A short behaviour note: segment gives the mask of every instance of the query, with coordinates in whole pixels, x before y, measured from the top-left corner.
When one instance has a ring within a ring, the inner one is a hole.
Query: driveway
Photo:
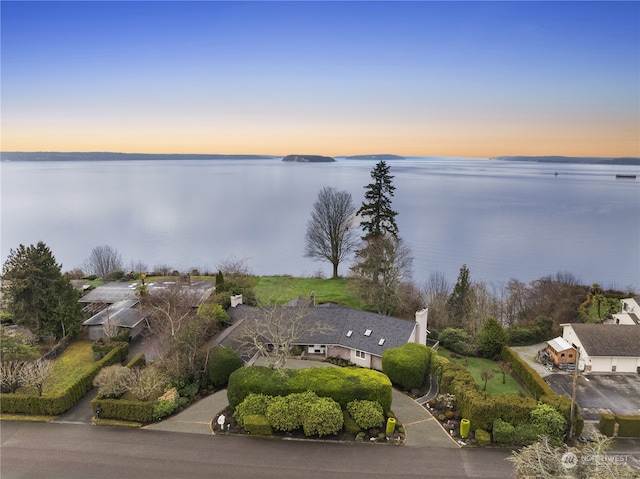
[[[576,399],[582,410],[583,418],[591,420],[598,420],[601,413],[610,412],[617,414],[640,415],[640,375],[634,374],[592,374],[578,376],[576,391]],[[557,394],[572,397],[573,375],[565,373],[554,373],[543,378]]]

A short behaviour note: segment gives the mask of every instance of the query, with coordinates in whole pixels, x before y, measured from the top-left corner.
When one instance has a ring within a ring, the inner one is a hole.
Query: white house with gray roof
[[[638,302],[638,298],[629,298],[621,299],[621,312],[613,315],[614,322],[617,324],[621,324],[640,325],[640,303]]]
[[[562,337],[570,344],[579,350],[580,365],[584,364],[584,372],[597,372],[640,373],[640,329],[637,325],[576,323],[560,324],[563,329]]]
[[[300,339],[295,345],[302,346],[306,356],[326,358],[332,357],[347,360],[360,366],[378,370],[382,370],[382,354],[386,349],[399,347],[409,342],[416,342],[426,345],[428,312],[426,308],[417,312],[414,321],[328,304],[324,304],[316,307],[310,307],[304,318],[310,325],[321,324],[328,326],[320,331],[310,328],[311,332]],[[261,309],[240,304],[235,307],[229,308],[228,312],[233,323],[237,324],[247,318],[255,318],[263,313]],[[229,347],[234,347],[234,337],[232,333],[220,343]]]

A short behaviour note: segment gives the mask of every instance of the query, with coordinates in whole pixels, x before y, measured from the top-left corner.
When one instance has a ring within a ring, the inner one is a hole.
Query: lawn
[[[438,350],[438,354],[447,358],[452,362],[466,366],[469,370],[482,391],[485,382],[480,377],[480,372],[483,368],[487,368],[495,372],[493,379],[488,380],[486,392],[489,394],[527,394],[518,381],[512,376],[508,374],[505,375],[505,383],[502,382],[502,373],[498,364],[494,361],[488,359],[471,357],[459,359],[456,359],[451,356],[451,352],[441,346]]]
[[[60,357],[55,360],[53,373],[44,384],[43,395],[56,395],[64,392],[71,386],[76,383],[78,379],[92,370],[95,366],[93,359],[92,345],[92,341],[75,341],[70,344]]]
[[[348,291],[348,279],[342,279],[299,278],[290,276],[261,276],[255,290],[258,301],[264,304],[283,303],[301,296],[308,299],[312,291],[316,293],[316,304],[331,302],[357,309],[361,309],[362,305],[356,297]]]

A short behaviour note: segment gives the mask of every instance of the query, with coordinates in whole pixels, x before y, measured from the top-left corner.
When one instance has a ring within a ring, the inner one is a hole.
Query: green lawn
[[[43,395],[55,395],[66,391],[69,387],[77,382],[78,378],[83,376],[92,370],[95,365],[93,361],[92,345],[92,341],[75,341],[69,345],[60,357],[55,360],[53,373],[44,384]]]
[[[361,309],[361,303],[355,296],[348,291],[348,279],[337,279],[300,278],[288,276],[261,276],[255,289],[255,293],[259,301],[264,304],[283,303],[299,296],[309,298],[312,291],[316,293],[316,303],[323,303],[332,302],[356,309]]]
[[[522,393],[526,394],[526,392],[515,378],[508,374],[505,375],[505,383],[502,382],[502,373],[498,364],[494,361],[487,359],[471,357],[462,359],[455,359],[451,357],[451,352],[441,346],[438,350],[438,354],[447,358],[452,362],[466,366],[468,368],[481,390],[484,386],[484,381],[480,379],[480,370],[485,367],[494,371],[494,378],[489,380],[488,379],[486,392],[489,394],[517,394]]]

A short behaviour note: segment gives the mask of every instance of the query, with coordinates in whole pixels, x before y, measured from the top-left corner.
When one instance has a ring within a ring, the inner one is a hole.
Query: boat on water
[[[636,174],[616,174],[616,178],[619,179],[636,179]]]

